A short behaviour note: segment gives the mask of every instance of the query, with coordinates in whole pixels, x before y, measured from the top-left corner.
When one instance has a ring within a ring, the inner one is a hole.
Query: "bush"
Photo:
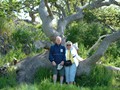
[[[16,81],[16,77],[15,79],[16,75],[14,70],[9,70],[8,68],[8,71],[6,75],[4,76],[0,76],[0,89],[8,87],[12,87],[12,88],[17,85]]]
[[[35,83],[39,83],[45,79],[47,79],[51,80],[52,74],[50,70],[51,69],[41,68],[39,69],[38,69],[34,77],[34,81]]]
[[[20,22],[20,24],[18,24],[14,32],[13,32],[11,36],[12,37],[13,47],[14,45],[15,49],[17,49],[21,48],[23,52],[27,55],[33,52],[36,52],[36,50],[33,43],[38,40],[49,40],[42,31],[41,28],[39,29],[36,27],[30,24],[26,24],[25,22]]]
[[[106,70],[106,68],[100,65],[99,65],[95,67],[91,72],[89,76],[83,75],[82,75],[79,77],[77,77],[77,84],[79,84],[81,86],[87,86],[91,87],[98,86],[112,86],[113,82],[114,78],[115,80],[113,72],[109,70]]]
[[[13,62],[14,57],[15,58],[19,60],[20,60],[26,57],[26,55],[20,51],[22,50],[20,49],[16,50],[10,50],[5,56],[1,56],[0,61],[0,65],[3,65],[4,64]]]
[[[79,46],[81,44],[85,44],[83,45],[87,48],[90,48],[98,39],[100,36],[109,32],[109,30],[105,28],[103,28],[103,26],[98,23],[91,23],[89,24],[85,22],[78,22],[80,23],[76,24],[71,25],[71,26],[66,32],[67,40],[69,40],[73,42],[73,43],[78,42]]]

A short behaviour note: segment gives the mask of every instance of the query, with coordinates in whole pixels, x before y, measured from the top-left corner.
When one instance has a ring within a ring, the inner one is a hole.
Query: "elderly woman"
[[[67,65],[66,64],[65,69],[66,83],[69,84],[73,84],[75,80],[76,70],[79,63],[79,59],[80,60],[82,59],[78,56],[77,51],[73,46],[71,41],[67,41],[66,46],[66,62],[68,60],[72,62],[72,64],[71,65]]]

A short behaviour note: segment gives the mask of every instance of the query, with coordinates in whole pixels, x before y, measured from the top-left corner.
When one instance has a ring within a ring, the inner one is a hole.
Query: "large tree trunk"
[[[120,6],[119,2],[118,4],[115,0],[110,0],[105,2],[104,0],[98,0],[91,2],[87,4],[82,7],[77,7],[77,11],[76,13],[69,16],[64,17],[59,19],[57,25],[57,29],[55,30],[52,25],[52,21],[54,17],[53,18],[52,12],[47,4],[48,3],[47,0],[41,0],[39,8],[39,12],[41,20],[42,20],[42,24],[43,32],[49,37],[51,41],[54,41],[54,38],[58,35],[60,35],[64,40],[64,33],[67,25],[72,22],[76,20],[82,20],[83,16],[83,9],[93,9],[112,4],[116,4],[116,5]],[[49,60],[48,59],[48,52],[46,52],[46,53],[29,58],[27,58],[17,64],[17,68],[18,66],[16,73],[17,71],[17,80],[19,83],[24,82],[32,82],[33,80],[34,75],[38,68],[42,67],[47,68],[51,68],[51,65]],[[115,41],[119,39],[120,39],[120,31],[118,31],[104,38],[99,47],[97,51],[90,57],[85,60],[81,61],[78,67],[77,71],[77,75],[80,75],[84,73],[89,74],[90,71],[92,66],[95,66],[96,62],[103,56],[107,49],[110,44]],[[44,48],[47,45],[43,45]],[[120,70],[120,69],[117,68],[117,70]],[[43,41],[42,44],[44,44]],[[114,70],[116,69],[115,67]],[[47,6],[47,10],[46,8]]]

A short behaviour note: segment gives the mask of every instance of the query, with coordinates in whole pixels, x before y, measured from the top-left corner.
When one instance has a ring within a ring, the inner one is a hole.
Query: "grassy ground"
[[[53,83],[48,80],[43,80],[41,83],[37,84],[33,83],[35,84],[24,84],[26,83],[18,85],[17,85],[13,87],[8,87],[10,86],[2,88],[1,90],[120,90],[119,88],[110,86],[109,87],[107,86],[99,86],[89,87],[85,87],[73,85],[69,85],[65,84],[61,85],[58,83],[54,85]]]
[[[68,85],[64,83],[63,85],[60,85],[58,80],[57,84],[53,84],[52,81],[52,75],[50,70],[47,70],[43,68],[44,69],[39,69],[35,75],[34,79],[34,83],[29,84],[23,83],[21,84],[17,84],[16,77],[15,79],[16,76],[14,68],[12,68],[8,70],[8,74],[5,76],[0,76],[0,90],[120,90],[119,87],[120,89],[120,73],[117,72],[113,74],[113,72],[109,71],[108,71],[104,68],[101,66],[97,66],[97,67],[93,69],[93,70],[89,76],[83,75],[79,77],[76,78],[76,84],[74,85]]]

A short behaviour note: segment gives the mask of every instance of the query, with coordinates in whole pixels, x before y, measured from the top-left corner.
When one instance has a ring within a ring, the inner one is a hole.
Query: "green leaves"
[[[17,41],[16,42],[22,43],[23,45],[23,43],[27,43],[31,41],[30,34],[27,30],[19,30],[13,34],[13,38]]]
[[[67,39],[67,40],[71,40],[73,43],[78,42],[80,45],[81,43],[85,45],[85,47],[89,48],[98,40],[99,36],[100,36],[107,33],[109,30],[105,28],[103,28],[103,26],[98,23],[87,23],[83,21],[84,22],[78,22],[78,24],[74,24],[76,23],[72,24],[72,25],[69,30],[68,29],[66,33]]]
[[[54,3],[58,1],[59,0],[48,0],[48,2],[50,2]]]
[[[106,8],[102,8],[98,10],[97,10],[93,13],[97,16],[98,20],[99,21],[105,24],[113,26],[114,28],[119,27],[120,23],[120,18],[119,20],[120,12],[117,8],[111,6],[111,7]]]
[[[90,74],[91,75],[86,76],[88,75],[84,75],[84,74],[77,78],[77,82],[80,82],[78,84],[81,86],[87,86],[91,87],[100,86],[110,86],[114,84],[113,81],[115,80],[114,75],[114,73],[112,71],[108,70],[103,66],[101,65],[96,65],[98,66],[94,67]]]

